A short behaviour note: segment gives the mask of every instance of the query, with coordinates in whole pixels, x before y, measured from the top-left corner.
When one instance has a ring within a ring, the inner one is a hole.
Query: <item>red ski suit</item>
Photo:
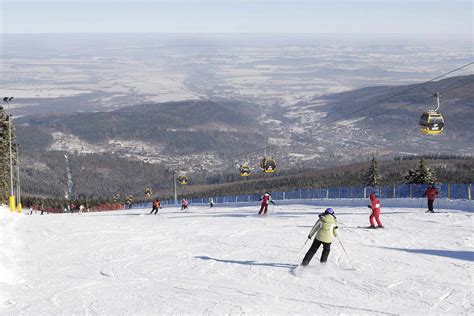
[[[270,194],[266,193],[262,198],[262,201],[260,210],[258,214],[260,215],[263,211],[263,214],[266,214],[268,209],[268,205],[271,200],[271,198]]]
[[[371,206],[372,213],[369,217],[370,222],[371,226],[374,226],[374,217],[379,227],[381,227],[383,226],[381,222],[379,217],[381,212],[380,207],[381,205],[379,201],[375,196],[373,193],[370,194]]]
[[[434,201],[435,199],[438,195],[438,190],[435,189],[437,188],[432,187],[428,187],[424,194],[424,196],[426,196],[429,201]]]

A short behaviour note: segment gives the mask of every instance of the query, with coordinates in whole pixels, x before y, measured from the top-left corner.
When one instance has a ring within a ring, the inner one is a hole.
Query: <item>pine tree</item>
[[[10,178],[9,174],[10,170],[9,163],[9,145],[8,118],[5,112],[3,107],[0,106],[0,202],[4,203],[7,201],[9,189]]]
[[[412,169],[409,169],[408,174],[404,177],[406,181],[407,184],[410,184],[415,183],[416,173],[416,171]]]
[[[408,174],[405,176],[405,180],[406,178],[408,184],[429,184],[434,183],[437,181],[435,173],[429,168],[428,168],[424,159],[425,158],[421,158],[419,161],[419,165],[417,169],[413,171],[414,170],[409,170]]]
[[[373,156],[369,170],[364,179],[364,185],[368,187],[371,187],[376,188],[380,186],[382,178],[380,174],[378,169],[378,165],[376,160]]]
[[[0,202],[5,203],[7,202],[10,191],[10,139],[9,132],[10,116],[7,114],[2,106],[0,106]],[[13,169],[16,165],[16,150],[15,135],[14,130],[12,125],[11,137],[12,147],[12,157]]]

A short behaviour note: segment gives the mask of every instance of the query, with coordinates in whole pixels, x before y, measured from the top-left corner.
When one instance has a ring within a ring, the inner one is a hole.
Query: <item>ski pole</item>
[[[423,199],[421,199],[420,212],[421,214],[422,212]]]
[[[308,237],[302,246],[299,250],[296,256],[296,257],[300,257],[299,256],[301,252],[304,248],[307,243],[310,239]],[[297,263],[296,262],[295,267],[299,265],[299,263]],[[300,260],[299,258],[298,261]]]
[[[346,252],[345,248],[342,243],[339,237],[337,237],[338,240],[343,249],[343,250],[346,254],[347,256],[347,250]]]
[[[299,256],[300,253],[304,248],[307,243],[310,239],[308,237],[305,242],[301,248],[299,249],[298,254]]]
[[[339,237],[337,237],[337,239],[339,242],[344,252],[345,253],[348,260],[353,269],[355,269],[354,265],[353,265],[352,261],[349,256],[344,246]]]

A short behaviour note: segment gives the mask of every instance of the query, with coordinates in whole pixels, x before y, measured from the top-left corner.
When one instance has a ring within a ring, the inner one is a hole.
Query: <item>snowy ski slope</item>
[[[20,216],[1,209],[0,262],[0,315],[76,314],[85,315],[108,314],[112,315],[161,314],[306,314],[473,314],[473,266],[474,258],[473,213],[443,209],[439,214],[425,214],[414,208],[382,208],[381,219],[387,229],[371,230],[357,227],[368,225],[369,210],[365,207],[334,207],[339,223],[341,240],[349,256],[345,254],[338,241],[333,243],[328,263],[323,266],[319,263],[320,249],[308,267],[295,269],[310,244],[302,252],[298,252],[322,207],[295,204],[278,206],[266,217],[255,216],[257,206],[233,207],[193,207],[186,213],[173,208],[163,208],[157,216],[144,215],[150,210],[136,210],[102,213]]]

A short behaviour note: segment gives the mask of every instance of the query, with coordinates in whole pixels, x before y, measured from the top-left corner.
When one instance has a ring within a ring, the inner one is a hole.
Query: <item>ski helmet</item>
[[[334,210],[331,208],[327,208],[325,211],[326,214],[330,214],[333,215],[334,214]]]

